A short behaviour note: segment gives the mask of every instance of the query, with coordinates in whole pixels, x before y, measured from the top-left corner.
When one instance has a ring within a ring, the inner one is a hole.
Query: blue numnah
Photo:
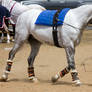
[[[36,21],[35,24],[40,25],[53,26],[53,18],[55,14],[57,11],[58,10],[46,10],[42,12],[41,12]],[[57,25],[62,25],[64,20],[65,16],[70,9],[71,8],[66,8],[62,9],[58,17],[59,20],[61,20],[57,22]]]

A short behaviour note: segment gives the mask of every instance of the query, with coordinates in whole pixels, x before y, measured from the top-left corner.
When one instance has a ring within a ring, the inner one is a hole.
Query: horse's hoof
[[[54,77],[51,78],[52,83],[54,83],[58,80]]]
[[[38,79],[36,77],[32,76],[33,77],[29,77],[29,80],[35,83],[38,83]]]
[[[53,76],[51,79],[52,82],[54,83],[59,79]]]
[[[54,83],[60,78],[59,73],[57,74],[51,78],[51,81]]]
[[[7,79],[4,79],[0,78],[0,82],[7,82]]]
[[[8,78],[6,75],[2,75],[1,79],[0,77],[0,82],[6,82]]]
[[[0,80],[0,82],[7,82],[7,79],[9,78],[5,78],[1,77]]]

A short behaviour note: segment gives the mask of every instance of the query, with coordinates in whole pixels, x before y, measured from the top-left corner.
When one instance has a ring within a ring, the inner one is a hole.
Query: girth
[[[52,33],[53,37],[54,45],[61,48],[61,46],[60,46],[58,41],[58,37],[57,33],[58,35],[57,26],[58,18],[59,14],[61,11],[62,10],[57,10],[57,11],[54,16],[53,19],[53,29]]]

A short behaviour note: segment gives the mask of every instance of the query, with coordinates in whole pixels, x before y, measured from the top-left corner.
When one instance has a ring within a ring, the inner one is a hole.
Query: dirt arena
[[[78,70],[80,79],[82,83],[83,84],[79,87],[76,87],[76,86],[72,84],[72,81],[70,73],[65,76],[65,77],[61,79],[61,78],[54,84],[52,84],[51,79],[51,77],[57,73],[59,71],[63,69],[67,65],[66,61],[66,57],[64,49],[61,49],[54,47],[46,45],[42,45],[40,50],[39,54],[36,59],[35,62],[34,67],[35,65],[35,73],[40,82],[36,83],[32,83],[32,82],[28,80],[27,71],[27,58],[29,54],[30,50],[30,48],[28,44],[26,42],[23,47],[16,55],[12,69],[11,74],[10,74],[8,82],[0,82],[0,92],[92,92],[92,31],[84,31],[81,44],[76,48],[76,53],[75,58],[77,70]],[[4,43],[0,43],[0,76],[1,76],[4,70],[10,49],[13,45],[13,43],[9,44]]]

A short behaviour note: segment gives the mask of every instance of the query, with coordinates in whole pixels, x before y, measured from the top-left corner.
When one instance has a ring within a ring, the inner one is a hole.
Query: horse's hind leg
[[[31,46],[31,50],[30,54],[28,58],[28,73],[29,79],[33,81],[34,82],[38,81],[37,80],[36,76],[35,78],[34,68],[34,64],[33,66],[34,62],[34,61],[39,51],[41,44],[40,42],[35,39],[31,36],[30,36],[28,40]]]
[[[71,70],[72,80],[76,85],[80,85],[81,84],[79,78],[78,77],[78,73],[76,69],[74,57],[75,53],[75,47],[74,49],[71,45],[70,47],[65,48],[66,54],[67,56],[68,66]]]
[[[72,76],[73,82],[74,82],[78,85],[80,85],[80,81],[78,77],[78,74],[76,70],[74,58],[75,53],[75,49],[73,48],[72,47],[72,46],[65,48],[66,54],[67,55],[68,67],[67,67],[63,70],[54,76],[52,79],[53,82],[57,81],[59,78],[59,77],[63,77],[64,76],[68,73],[69,73],[70,70],[72,70],[71,74]]]
[[[8,78],[9,73],[10,73],[13,61],[12,61],[16,53],[23,43],[26,38],[25,38],[21,35],[16,33],[15,39],[15,43],[12,49],[9,53],[9,57],[8,58],[6,67],[4,72],[2,76],[0,81],[6,81]]]

